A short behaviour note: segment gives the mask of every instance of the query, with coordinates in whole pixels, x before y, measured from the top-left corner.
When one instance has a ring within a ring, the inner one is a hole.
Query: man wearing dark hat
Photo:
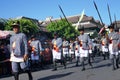
[[[82,65],[82,71],[86,70],[85,69],[85,59],[89,57],[89,49],[92,49],[90,37],[86,34],[84,32],[84,27],[79,27],[78,30],[80,31],[80,35],[78,36],[79,42],[80,47],[79,48],[80,57]],[[89,64],[92,68],[92,65],[89,59],[88,58]]]
[[[112,62],[111,62],[113,66],[113,70],[117,69],[118,67],[119,69],[119,60],[118,47],[119,42],[120,44],[120,39],[119,34],[115,32],[114,28],[114,24],[112,24],[108,27],[110,31],[109,35],[108,33],[109,46],[110,58]]]
[[[106,37],[106,36],[105,32],[102,36],[101,42],[102,46],[101,44],[102,52],[103,58],[105,61],[107,57],[108,60],[109,58],[108,45],[108,41]]]
[[[41,60],[42,48],[41,42],[38,40],[37,40],[35,35],[32,35],[31,38],[32,41],[31,41],[30,45],[32,49],[31,52],[31,56],[32,66],[39,66],[39,63],[42,69],[43,66]],[[41,65],[40,63],[41,62]]]
[[[57,70],[57,62],[60,61],[61,63],[62,59],[62,38],[58,37],[58,35],[55,31],[54,35],[54,39],[52,41],[53,50],[52,51],[53,57],[53,61],[54,67],[53,71],[56,70]],[[65,62],[63,62],[64,68],[66,68],[66,66]]]
[[[28,62],[28,52],[27,39],[24,33],[20,33],[20,23],[18,22],[16,23],[14,23],[12,24],[13,30],[15,34],[12,36],[11,35],[10,42],[10,49],[11,55],[10,60],[12,65],[12,69],[14,76],[15,80],[19,80],[19,65],[20,67],[23,71],[24,71],[28,73],[29,79],[29,80],[33,80],[32,76],[27,64]]]

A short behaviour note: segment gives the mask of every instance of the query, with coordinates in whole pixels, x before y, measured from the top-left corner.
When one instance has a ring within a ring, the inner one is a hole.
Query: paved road
[[[94,62],[94,64],[93,62],[94,68],[91,69],[89,65],[86,65],[86,69],[85,71],[81,71],[81,66],[75,67],[75,63],[68,63],[67,69],[65,69],[61,66],[59,67],[57,71],[50,71],[53,70],[49,67],[51,66],[46,66],[46,69],[42,70],[40,70],[32,72],[33,78],[35,80],[120,80],[120,69],[114,70],[113,72],[112,67],[110,64],[110,60],[102,60],[101,57],[97,57]],[[21,79],[19,80],[28,80],[27,74],[23,73],[25,74],[20,74],[19,78]],[[15,79],[11,76],[8,77],[0,78],[0,80],[13,80]]]

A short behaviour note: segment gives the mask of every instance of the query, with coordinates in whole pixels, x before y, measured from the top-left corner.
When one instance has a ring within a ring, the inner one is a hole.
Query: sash
[[[112,44],[112,37],[109,39],[109,43]]]
[[[78,50],[78,45],[76,45],[75,50]]]
[[[83,43],[81,39],[80,44],[80,46],[81,48]]]
[[[34,55],[35,57],[36,55],[35,46],[32,46],[32,52]]]
[[[105,44],[103,40],[102,42],[102,46],[106,45]]]
[[[59,52],[59,49],[56,44],[56,39],[53,44],[53,49],[57,52]]]

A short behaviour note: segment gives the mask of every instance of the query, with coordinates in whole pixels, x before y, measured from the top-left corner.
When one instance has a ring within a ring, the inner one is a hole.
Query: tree
[[[67,39],[69,39],[73,38],[77,35],[79,34],[78,31],[75,30],[75,26],[74,28],[71,23],[69,25],[65,19],[61,19],[63,20],[55,21],[54,22],[52,21],[47,27],[47,29],[50,33],[51,31],[52,37],[54,32],[58,32],[59,36],[64,37]]]
[[[5,28],[5,30],[12,30],[12,27],[11,26],[13,22],[19,21],[20,23],[20,31],[26,34],[28,37],[34,34],[36,34],[39,30],[38,26],[31,20],[27,19],[21,19],[17,20],[10,20],[6,23]]]
[[[0,30],[4,30],[5,26],[5,24],[7,21],[7,19],[0,18]]]

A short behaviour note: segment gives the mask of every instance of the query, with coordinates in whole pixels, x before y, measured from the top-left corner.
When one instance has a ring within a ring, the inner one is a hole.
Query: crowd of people
[[[11,70],[11,66],[10,62],[6,61],[10,58],[9,45],[6,44],[7,42],[6,43],[2,42],[0,44],[0,75],[5,75],[10,74]],[[4,60],[6,60],[5,64],[4,61]]]
[[[61,63],[64,67],[65,70],[67,67],[67,62],[73,62],[74,59],[77,67],[78,66],[80,62],[82,68],[82,72],[86,70],[85,64],[87,59],[87,63],[91,66],[89,67],[94,68],[94,65],[91,64],[95,62],[94,61],[96,56],[103,56],[103,60],[109,59],[111,62],[113,70],[117,69],[119,68],[119,64],[120,44],[120,36],[119,32],[115,30],[114,25],[115,24],[112,24],[108,27],[110,32],[111,33],[102,33],[101,35],[101,39],[99,40],[95,39],[91,39],[90,36],[90,35],[84,33],[84,27],[79,27],[78,30],[80,31],[80,35],[78,37],[77,35],[75,39],[66,40],[65,36],[64,38],[60,37],[58,33],[56,31],[54,34],[54,38],[47,44],[50,46],[44,49],[43,48],[43,47],[40,40],[37,39],[37,35],[35,35],[31,36],[30,40],[27,40],[27,38],[25,34],[20,32],[20,24],[18,21],[17,23],[13,23],[12,28],[13,26],[13,31],[16,33],[10,37],[10,43],[9,47],[6,47],[4,43],[1,43],[0,46],[0,67],[4,66],[5,70],[3,68],[2,72],[6,70],[5,65],[7,65],[11,66],[11,68],[9,67],[7,71],[12,72],[14,76],[15,80],[19,80],[19,70],[23,70],[24,72],[28,73],[29,79],[29,80],[33,80],[33,78],[31,72],[31,67],[33,68],[37,66],[38,67],[44,68],[43,61],[43,52],[46,53],[51,54],[51,59],[48,59],[52,61],[53,65],[53,71],[56,71],[58,68],[58,63]],[[1,62],[7,59],[9,59],[9,61]],[[1,67],[0,70],[1,71]],[[22,69],[19,69],[20,68]]]

